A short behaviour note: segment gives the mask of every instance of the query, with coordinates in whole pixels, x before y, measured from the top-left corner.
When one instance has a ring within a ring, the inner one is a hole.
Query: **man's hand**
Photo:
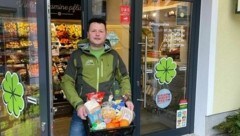
[[[77,110],[77,114],[82,120],[86,120],[87,112],[87,110],[85,106],[83,105],[81,105]]]
[[[130,101],[126,101],[126,104],[127,108],[128,108],[133,111],[134,110],[134,106],[132,102]]]

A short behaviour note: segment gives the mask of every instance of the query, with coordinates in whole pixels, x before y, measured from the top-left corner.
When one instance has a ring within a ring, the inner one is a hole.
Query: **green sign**
[[[2,85],[1,83],[3,93],[2,95],[3,101],[6,107],[9,114],[15,116],[17,119],[20,115],[20,114],[23,110],[25,106],[24,99],[23,100],[24,93],[24,89],[22,83],[19,82],[19,78],[17,74],[16,73],[12,73],[8,71],[5,75],[5,77],[2,82]]]
[[[177,66],[176,64],[171,57],[167,57],[169,58],[161,58],[157,64],[155,66],[155,76],[154,76],[157,81],[161,84],[167,84],[171,83],[172,79],[176,76],[176,70]]]

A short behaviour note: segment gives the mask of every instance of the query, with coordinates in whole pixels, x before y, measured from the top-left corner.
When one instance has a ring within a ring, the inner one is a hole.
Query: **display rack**
[[[67,66],[68,59],[70,58],[70,54],[77,48],[77,44],[82,37],[82,34],[81,25],[79,25],[80,22],[65,20],[52,20],[51,27],[51,36],[52,56],[52,60],[53,88],[53,104],[55,111],[54,118],[58,117],[67,116],[71,114],[73,109],[69,102],[66,99],[62,89],[61,90],[60,84],[62,77]]]

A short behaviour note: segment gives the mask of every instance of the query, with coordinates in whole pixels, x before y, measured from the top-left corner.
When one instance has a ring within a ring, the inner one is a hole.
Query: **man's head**
[[[89,20],[88,25],[88,38],[90,42],[90,45],[93,47],[98,48],[103,46],[105,42],[107,34],[106,28],[106,24],[105,20],[98,18],[93,18]]]

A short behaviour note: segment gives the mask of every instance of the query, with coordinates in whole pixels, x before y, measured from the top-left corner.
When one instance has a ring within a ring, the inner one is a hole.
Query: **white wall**
[[[218,0],[202,0],[201,3],[200,29],[199,38],[198,64],[197,71],[197,78],[196,95],[195,114],[194,133],[197,135],[201,136],[205,136],[205,125],[206,119],[205,117],[212,114],[213,104],[214,84],[215,62],[216,37],[217,29],[217,22]]]

